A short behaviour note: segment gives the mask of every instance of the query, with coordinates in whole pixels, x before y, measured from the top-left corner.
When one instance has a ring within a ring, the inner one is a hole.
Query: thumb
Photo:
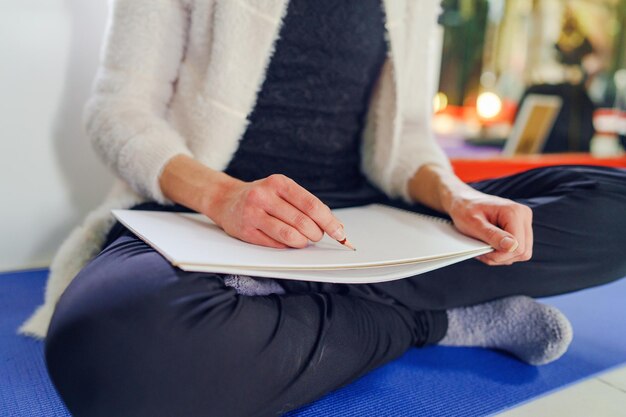
[[[515,251],[519,244],[513,235],[485,221],[482,226],[481,231],[479,234],[479,238],[490,245],[497,250],[510,253]]]

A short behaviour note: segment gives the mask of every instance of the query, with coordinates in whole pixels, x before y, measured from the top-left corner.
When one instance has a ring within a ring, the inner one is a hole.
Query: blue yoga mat
[[[541,367],[528,366],[504,354],[484,349],[433,347],[409,350],[404,356],[368,374],[351,384],[333,392],[316,402],[288,414],[289,417],[306,417],[336,415],[345,416],[481,416],[494,414],[619,365],[626,363],[626,279],[606,286],[543,300],[560,308],[573,322],[575,337],[570,349],[560,361]],[[41,301],[47,270],[0,274],[0,415],[14,417],[36,416],[57,417],[69,416],[50,383],[43,361],[41,342],[15,335],[15,329]]]

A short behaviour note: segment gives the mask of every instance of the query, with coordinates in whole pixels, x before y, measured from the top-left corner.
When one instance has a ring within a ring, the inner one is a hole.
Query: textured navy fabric
[[[410,350],[399,359],[366,375],[351,385],[337,390],[314,403],[287,414],[287,417],[313,417],[324,416],[367,417],[382,416],[474,417],[493,415],[520,404],[551,393],[556,390],[616,367],[626,365],[626,277],[618,282],[572,294],[542,299],[540,301],[556,306],[568,317],[574,327],[574,338],[567,353],[556,362],[540,367],[529,366],[497,351],[475,348],[457,348],[436,346]]]
[[[264,178],[274,173],[282,173],[293,179],[311,192],[356,190],[363,187],[372,192],[360,170],[360,136],[373,84],[377,79],[386,55],[384,17],[380,0],[291,0],[268,69],[247,129],[234,156],[225,172],[232,176],[248,181]]]
[[[367,374],[353,383],[326,395],[321,399],[296,411],[289,413],[288,417],[356,416],[361,417],[395,416],[472,417],[491,415],[614,367],[626,364],[626,302],[626,278],[616,283],[572,294],[541,300],[556,306],[568,316],[575,330],[575,336],[569,351],[558,361],[547,366],[537,368],[525,365],[507,355],[490,350],[438,347],[410,349],[400,358]],[[15,329],[42,300],[47,270],[38,270],[4,274],[0,274],[0,415],[8,417],[66,417],[70,416],[51,384],[43,360],[43,343],[16,335]]]
[[[241,296],[225,284],[222,274],[184,272],[174,267],[149,246],[127,231],[111,238],[108,246],[78,274],[59,300],[46,343],[46,359],[53,380],[71,411],[83,416],[131,415],[135,417],[158,415],[214,416],[275,416],[312,401],[403,355],[411,347],[439,339],[446,330],[445,314],[441,310],[521,293],[537,297],[562,293],[607,283],[626,275],[626,259],[622,248],[626,247],[626,170],[590,167],[553,167],[533,170],[510,177],[471,184],[477,189],[512,198],[534,207],[535,250],[533,260],[504,267],[490,267],[473,259],[417,276],[389,282],[352,285],[279,280],[286,293],[254,297]],[[385,203],[423,213],[423,207],[390,200]]]

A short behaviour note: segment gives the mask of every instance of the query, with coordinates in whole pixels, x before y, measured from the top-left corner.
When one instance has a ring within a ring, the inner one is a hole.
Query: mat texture
[[[289,417],[336,416],[480,416],[496,413],[626,362],[626,279],[616,283],[572,294],[543,300],[559,307],[572,321],[575,333],[574,341],[568,353],[560,360],[550,365],[537,368],[525,365],[504,354],[488,350],[435,347],[423,349],[412,349],[399,359],[366,375],[357,381],[326,396],[315,403],[288,414]],[[15,335],[15,329],[41,301],[47,270],[0,274],[0,415],[8,417],[44,416],[49,417],[65,417],[69,415],[51,385],[43,363],[41,342]]]

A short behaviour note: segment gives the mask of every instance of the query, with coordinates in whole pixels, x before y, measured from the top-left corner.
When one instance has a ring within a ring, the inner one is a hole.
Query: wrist
[[[454,207],[454,206],[474,198],[481,193],[456,178],[456,181],[442,181],[442,182],[439,188],[439,198],[444,211],[449,214]]]
[[[218,212],[218,208],[228,189],[240,181],[220,171],[214,170],[187,155],[177,155],[166,164],[159,179],[159,184],[164,195],[172,201],[204,214],[214,220]]]
[[[215,222],[219,224],[219,217],[223,210],[224,204],[233,188],[244,182],[240,180],[229,176],[222,172],[214,172],[210,179],[207,178],[198,192],[198,198],[199,198],[197,211],[204,214]]]
[[[449,214],[455,199],[458,195],[458,191],[455,190],[451,185],[442,181],[438,183],[437,192],[437,197],[442,211]]]
[[[445,213],[449,212],[455,200],[462,194],[471,188],[464,183],[450,171],[436,165],[429,164],[421,167],[410,180],[409,185],[409,191],[411,196],[414,200],[431,208]]]

